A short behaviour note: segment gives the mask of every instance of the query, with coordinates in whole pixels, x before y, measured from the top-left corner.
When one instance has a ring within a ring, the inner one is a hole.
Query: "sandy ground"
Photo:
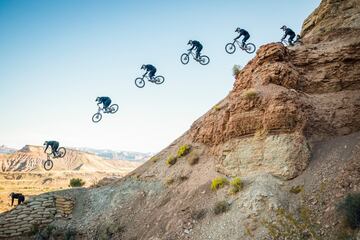
[[[134,168],[124,168],[124,169],[111,172],[111,171],[84,172],[70,171],[33,172],[23,173],[25,172],[0,173],[0,213],[11,209],[11,199],[8,197],[11,192],[19,192],[25,195],[27,199],[31,196],[40,194],[46,192],[54,191],[69,188],[70,179],[75,178],[81,178],[86,182],[85,187],[87,187],[96,184],[100,180],[106,177],[109,178],[120,178],[126,175],[130,171]],[[17,203],[15,199],[15,206]]]

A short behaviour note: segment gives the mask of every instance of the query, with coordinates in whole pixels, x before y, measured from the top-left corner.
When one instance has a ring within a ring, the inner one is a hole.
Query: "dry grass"
[[[230,206],[228,202],[224,200],[222,201],[216,202],[213,208],[213,211],[215,215],[217,215],[227,212],[230,208]]]
[[[188,156],[187,161],[191,166],[196,164],[198,163],[200,158],[198,154],[194,152],[192,153]]]
[[[245,99],[249,100],[253,100],[257,97],[258,93],[256,90],[251,88],[252,89],[249,89],[242,93],[242,95]]]
[[[191,146],[187,144],[184,144],[186,145],[182,145],[178,150],[177,153],[177,157],[180,158],[185,156],[190,153],[191,149]]]
[[[243,183],[240,178],[237,177],[233,179],[230,183],[231,189],[229,191],[230,194],[235,194],[241,190],[242,190],[243,186]]]
[[[177,159],[177,158],[171,155],[167,158],[166,163],[169,167],[170,166],[174,165],[176,163]]]

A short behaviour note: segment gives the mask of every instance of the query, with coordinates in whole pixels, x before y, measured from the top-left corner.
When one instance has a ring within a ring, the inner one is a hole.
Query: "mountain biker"
[[[104,113],[105,112],[107,112],[107,108],[109,107],[111,103],[111,99],[109,97],[105,96],[106,97],[97,97],[96,99],[97,105],[102,104],[103,104]]]
[[[236,32],[240,33],[239,34],[239,36],[234,39],[235,41],[239,39],[241,36],[245,36],[244,37],[242,41],[242,47],[244,47],[246,43],[246,41],[250,38],[250,34],[244,29],[240,29],[242,28],[237,27],[235,31]]]
[[[199,59],[200,59],[201,49],[202,51],[203,47],[202,45],[199,41],[193,40],[189,40],[188,45],[192,45],[192,47],[188,50],[191,51],[195,49],[196,49],[196,58]]]
[[[150,79],[150,80],[154,80],[153,79],[157,70],[153,65],[149,64],[143,64],[141,68],[142,69],[144,69],[146,71],[144,75],[142,76],[145,77],[146,75],[147,73],[148,75]]]
[[[279,29],[282,29],[284,31],[284,35],[281,40],[282,42],[288,35],[289,37],[288,41],[290,46],[293,46],[293,41],[295,36],[295,32],[286,26],[284,25]]]
[[[59,142],[55,141],[45,141],[44,144],[46,147],[44,151],[45,154],[49,146],[51,147],[52,153],[54,156],[55,158],[59,147]]]
[[[8,196],[11,197],[11,206],[13,206],[14,200],[14,199],[18,199],[18,205],[19,205],[25,201],[25,196],[21,193],[15,193],[13,192]]]

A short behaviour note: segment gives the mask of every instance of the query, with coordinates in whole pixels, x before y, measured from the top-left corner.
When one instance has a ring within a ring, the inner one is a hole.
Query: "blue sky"
[[[234,31],[237,26],[247,29],[251,35],[250,41],[258,46],[279,40],[283,34],[280,28],[284,23],[299,33],[303,21],[319,4],[321,0],[275,0],[271,1],[255,0],[250,1],[228,0],[181,0],[154,1],[134,0],[125,1],[65,0],[59,1],[37,0],[0,0],[0,103],[0,143],[17,148],[27,144],[41,145],[45,140],[56,139],[64,146],[104,148],[116,150],[159,151],[189,128],[194,121],[225,96],[231,89],[234,81],[231,71],[233,64],[245,65],[253,56],[238,51],[232,55],[225,53],[224,46],[236,36]],[[202,66],[192,61],[184,67],[179,60],[181,54],[186,51],[189,38],[199,40],[204,46],[203,53],[212,58],[209,66]],[[138,89],[134,84],[134,79],[144,73],[139,69],[143,63],[151,63],[157,67],[159,74],[165,76],[165,84],[158,86],[147,83],[144,89]],[[91,123],[91,117],[97,110],[95,100],[96,96],[108,96],[121,107],[115,115],[105,115],[99,124]]]

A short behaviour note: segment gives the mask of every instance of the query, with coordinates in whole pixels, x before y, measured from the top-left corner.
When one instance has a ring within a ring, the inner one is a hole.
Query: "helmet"
[[[188,45],[192,45],[192,42],[194,41],[190,40],[188,41]]]
[[[284,25],[279,29],[286,30],[288,28],[286,27],[288,26]]]
[[[145,69],[145,65],[144,63],[141,67],[141,69]]]
[[[237,27],[235,31],[236,32],[240,32],[241,28],[239,27]]]
[[[47,145],[48,141],[45,141],[43,145]]]
[[[96,100],[97,103],[100,99],[100,97],[97,97]]]

